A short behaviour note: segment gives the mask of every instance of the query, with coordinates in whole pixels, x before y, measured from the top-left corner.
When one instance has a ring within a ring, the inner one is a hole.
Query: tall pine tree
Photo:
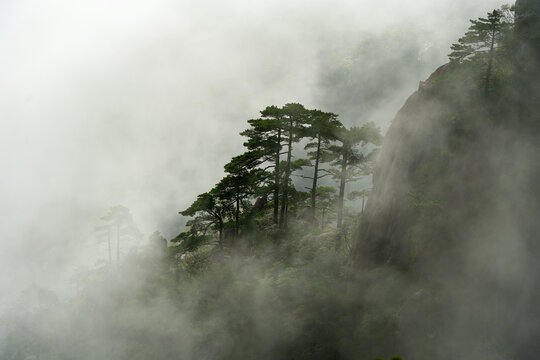
[[[281,178],[280,159],[282,148],[287,139],[284,133],[283,110],[275,106],[269,106],[261,112],[261,118],[249,120],[250,128],[240,134],[246,136],[248,140],[243,144],[251,151],[256,151],[259,157],[259,164],[263,165],[265,170],[273,169],[273,182],[271,186],[273,193],[273,222],[278,225],[279,217],[279,201],[281,188],[280,183]]]
[[[323,112],[319,110],[311,110],[310,115],[309,126],[306,130],[306,134],[312,141],[307,144],[304,149],[308,151],[308,159],[312,161],[312,165],[314,168],[312,177],[306,177],[312,179],[312,185],[310,189],[311,195],[311,217],[314,222],[316,218],[316,203],[318,191],[318,180],[323,177],[330,175],[328,172],[323,171],[320,167],[321,163],[327,161],[331,158],[330,149],[331,142],[337,140],[336,135],[343,130],[343,124],[337,119],[337,115],[329,112]]]
[[[293,168],[292,154],[293,148],[293,143],[298,142],[301,138],[305,136],[305,129],[310,117],[309,112],[302,104],[294,103],[289,103],[282,108],[285,134],[287,138],[287,155],[283,173],[283,179],[281,183],[282,190],[282,199],[281,203],[279,224],[280,228],[287,228],[287,214],[289,197],[289,191],[291,183],[291,175]]]
[[[345,129],[337,135],[338,139],[341,144],[332,146],[334,154],[334,159],[332,163],[335,167],[332,171],[334,177],[339,183],[339,189],[337,209],[337,227],[341,229],[343,221],[343,212],[345,191],[346,183],[357,180],[361,175],[369,175],[371,172],[371,165],[374,160],[375,150],[366,148],[369,144],[377,146],[381,144],[382,140],[382,136],[379,130],[374,123],[370,122],[360,127],[354,127],[350,129]]]
[[[484,94],[488,96],[492,77],[496,48],[501,43],[504,32],[512,23],[512,19],[506,15],[504,9],[501,10],[494,10],[488,14],[487,18],[479,18],[476,20],[469,20],[472,24],[466,34],[455,43],[451,47],[452,51],[449,55],[451,62],[458,62],[471,61],[486,66],[483,83]]]

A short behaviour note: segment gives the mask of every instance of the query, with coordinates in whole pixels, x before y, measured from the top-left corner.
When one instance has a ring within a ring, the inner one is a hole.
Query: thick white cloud
[[[242,150],[240,131],[266,105],[300,101],[310,107],[323,107],[321,95],[332,91],[321,87],[320,78],[326,70],[320,63],[331,51],[346,54],[367,36],[384,34],[390,28],[398,32],[413,27],[422,31],[426,45],[442,49],[426,67],[425,74],[443,60],[448,47],[467,27],[467,21],[501,5],[500,1],[488,0],[471,2],[467,0],[291,1],[280,0],[260,1],[84,0],[8,0],[0,3],[0,165],[2,169],[0,180],[0,288],[14,290],[16,284],[40,282],[61,288],[67,286],[65,273],[77,263],[95,259],[97,247],[91,238],[92,227],[108,207],[122,203],[129,207],[144,233],[149,234],[157,228],[170,237],[181,229],[182,221],[176,212],[186,207],[195,195],[208,189],[220,179],[223,163]],[[389,107],[375,111],[379,117],[390,117],[404,99],[389,98]],[[407,92],[414,89],[419,77],[401,85]]]

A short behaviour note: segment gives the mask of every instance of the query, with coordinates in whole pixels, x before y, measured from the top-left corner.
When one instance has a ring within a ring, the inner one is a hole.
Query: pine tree
[[[335,213],[336,199],[336,188],[331,186],[318,186],[317,189],[317,196],[318,200],[316,204],[317,208],[321,213],[320,228],[324,229],[327,221],[329,217],[329,213]]]
[[[110,208],[107,213],[107,214],[100,218],[105,224],[96,228],[96,230],[107,230],[108,253],[110,265],[112,263],[111,240],[111,234],[113,228],[116,233],[116,259],[118,265],[120,261],[120,242],[122,237],[127,237],[133,239],[140,238],[142,235],[138,228],[134,222],[129,209],[123,206],[116,206]]]
[[[460,63],[467,61],[471,61],[486,65],[486,67],[483,84],[485,95],[488,95],[491,81],[495,56],[495,50],[501,42],[505,30],[511,25],[512,21],[505,13],[505,8],[498,10],[494,10],[488,14],[487,18],[479,18],[476,20],[469,20],[472,24],[465,35],[459,39],[457,43],[451,46],[452,51],[449,55],[451,62]]]
[[[283,173],[283,178],[281,184],[283,190],[281,203],[279,224],[280,228],[286,228],[287,224],[288,196],[291,183],[291,175],[294,165],[292,159],[293,143],[298,142],[301,138],[305,136],[305,128],[309,121],[309,112],[302,104],[294,103],[290,103],[285,105],[282,109],[284,125],[284,129],[287,137],[287,155]]]
[[[257,168],[260,164],[262,160],[259,151],[249,151],[241,155],[234,157],[229,163],[225,165],[225,171],[229,174],[216,185],[216,190],[223,201],[230,201],[234,203],[235,239],[239,237],[240,216],[241,204],[249,197],[257,193],[257,190],[261,184],[265,183],[269,177],[268,171]]]
[[[261,112],[261,118],[249,120],[250,128],[240,134],[248,138],[244,145],[251,151],[255,151],[258,156],[259,164],[263,165],[265,170],[274,169],[273,174],[273,182],[271,185],[273,192],[273,222],[278,225],[279,216],[280,181],[282,175],[280,167],[280,158],[283,145],[287,140],[284,134],[283,110],[275,106],[270,106]]]
[[[357,180],[360,176],[369,175],[372,171],[371,166],[374,160],[375,150],[363,149],[368,145],[381,145],[382,137],[379,130],[374,123],[370,122],[364,125],[360,128],[354,127],[348,130],[345,129],[337,135],[340,145],[331,146],[335,157],[331,165],[338,167],[331,170],[334,178],[339,181],[339,191],[337,209],[337,227],[342,228],[345,189],[346,183]]]
[[[319,110],[312,110],[310,113],[310,126],[306,130],[306,135],[314,141],[307,144],[304,149],[308,151],[308,159],[312,161],[312,166],[314,167],[313,176],[308,178],[312,179],[312,185],[310,189],[311,195],[311,216],[313,221],[315,221],[316,202],[318,191],[318,180],[331,174],[320,169],[320,164],[327,161],[331,158],[330,151],[331,142],[337,139],[335,135],[343,129],[343,124],[337,119],[337,115],[329,112],[323,112]],[[324,171],[324,174],[319,174]]]
[[[365,212],[364,211],[366,199],[368,198],[370,194],[370,190],[366,189],[358,191],[354,191],[348,194],[347,196],[348,200],[353,201],[361,198],[362,200],[361,209],[361,213]]]
[[[189,237],[198,239],[195,242],[199,243],[206,239],[206,234],[209,228],[213,228],[218,231],[218,242],[219,246],[223,246],[223,236],[225,223],[227,219],[233,211],[230,202],[224,201],[219,197],[219,190],[215,188],[209,192],[198,195],[197,199],[186,209],[180,212],[181,215],[195,217],[188,225],[192,227],[192,230],[184,235],[180,234],[176,242],[183,240]]]

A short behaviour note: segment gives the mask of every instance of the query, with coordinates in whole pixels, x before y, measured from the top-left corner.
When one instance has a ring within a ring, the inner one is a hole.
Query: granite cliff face
[[[540,25],[539,21],[540,13],[540,1],[536,0],[517,0],[515,4],[516,10],[516,19],[518,23],[518,31],[522,31],[533,35],[530,37],[538,39],[538,30],[540,30]]]
[[[537,339],[540,335],[540,312],[537,308],[540,298],[540,220],[540,90],[537,83],[540,65],[536,43],[540,1],[518,1],[515,47],[509,74],[486,99],[478,90],[478,74],[457,64],[448,64],[441,67],[411,95],[394,119],[385,139],[374,173],[373,190],[362,219],[354,252],[355,270],[361,272],[376,268],[394,271],[407,279],[407,285],[388,295],[400,299],[394,342],[403,355],[420,359],[435,356],[439,359],[472,359],[477,357],[535,359],[540,349]],[[367,287],[385,285],[365,283]],[[381,284],[388,280],[378,278]]]
[[[454,64],[441,65],[410,97],[394,119],[386,137],[373,177],[373,191],[366,210],[355,252],[357,260],[363,259],[377,263],[388,263],[404,268],[410,267],[425,248],[439,244],[447,247],[449,240],[457,241],[463,237],[462,230],[478,216],[484,217],[488,209],[493,210],[494,203],[502,201],[507,206],[510,198],[514,203],[521,194],[528,199],[537,192],[538,142],[540,123],[540,88],[536,76],[540,74],[540,57],[535,55],[540,48],[530,40],[540,37],[540,31],[533,32],[540,23],[540,0],[522,0],[517,2],[516,44],[514,58],[509,74],[487,100],[478,93],[478,74]],[[416,230],[421,231],[424,238],[430,238],[430,244],[420,244]],[[426,234],[427,228],[414,229],[419,222],[428,225],[433,234]],[[515,186],[522,190],[518,195],[509,193]],[[521,206],[512,212],[519,213],[530,206]],[[433,237],[442,239],[434,244]]]

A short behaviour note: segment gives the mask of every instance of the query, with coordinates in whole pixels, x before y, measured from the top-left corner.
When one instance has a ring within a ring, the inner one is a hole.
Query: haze
[[[501,5],[502,1],[431,0],[333,1],[165,1],[48,1],[6,0],[0,3],[0,118],[2,122],[0,161],[0,272],[0,308],[29,283],[37,283],[68,296],[74,292],[68,278],[77,265],[91,266],[104,254],[92,235],[92,229],[109,207],[122,204],[130,208],[137,224],[146,236],[159,229],[168,239],[182,230],[184,220],[177,214],[199,193],[204,192],[221,178],[223,164],[242,151],[242,138],[238,134],[266,105],[296,102],[340,114],[343,122],[350,125],[373,120],[384,130],[406,98],[436,67],[446,62],[449,46],[466,30],[469,20]],[[363,51],[365,42],[375,39],[379,45],[373,53]],[[384,40],[391,46],[401,42],[402,47],[385,49]],[[416,51],[412,57],[405,49]]]

